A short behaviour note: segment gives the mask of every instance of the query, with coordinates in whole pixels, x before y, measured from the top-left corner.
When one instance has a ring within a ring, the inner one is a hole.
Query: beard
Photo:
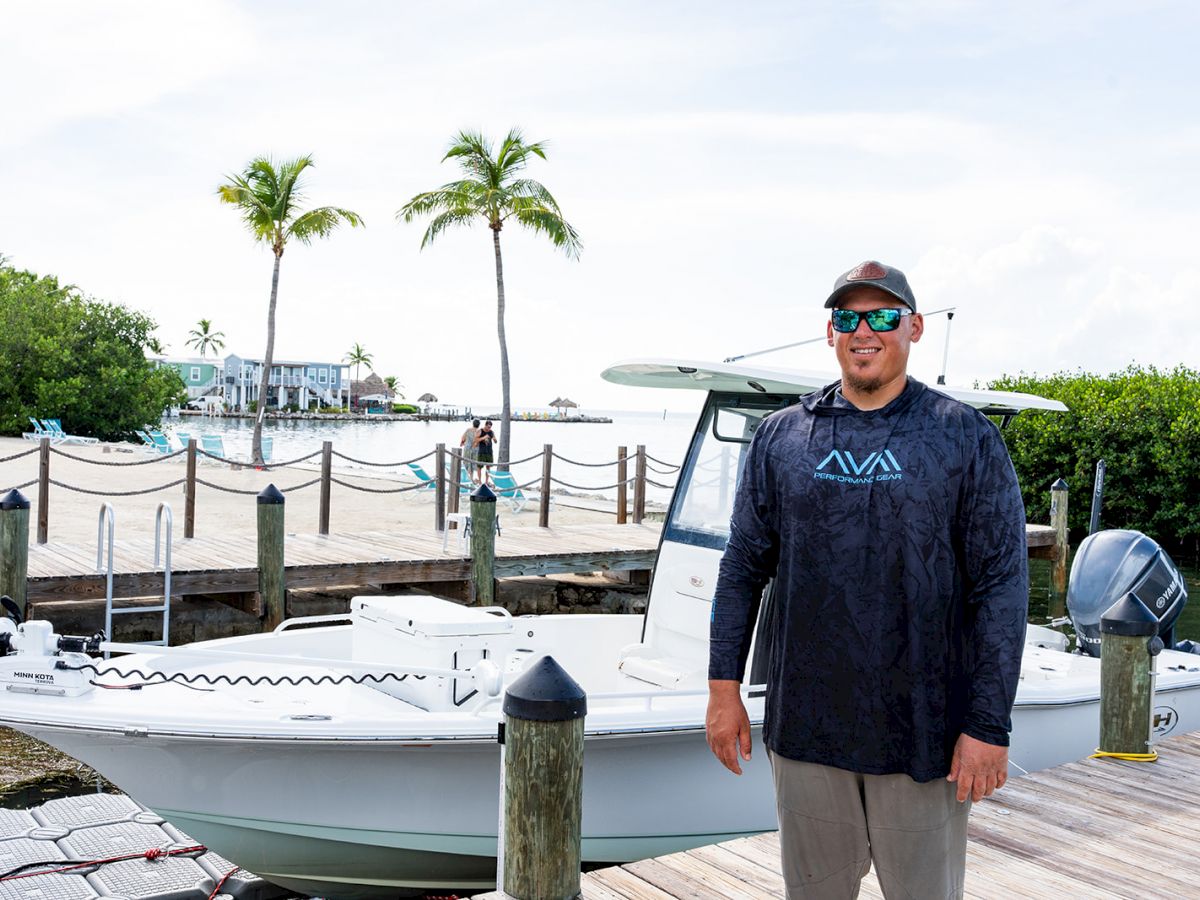
[[[873,377],[866,377],[860,376],[852,371],[843,371],[843,383],[854,391],[863,394],[871,394],[880,390],[883,385],[882,379],[877,376]]]

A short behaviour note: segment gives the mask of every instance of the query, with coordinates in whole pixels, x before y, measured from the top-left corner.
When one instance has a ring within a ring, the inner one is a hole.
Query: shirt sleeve
[[[752,441],[736,492],[729,539],[721,561],[714,596],[710,632],[709,679],[742,680],[753,634],[752,625],[759,609],[763,588],[777,569],[779,539],[771,502],[772,493],[766,446],[771,427],[762,427]]]
[[[1024,507],[1014,468],[998,429],[988,421],[975,454],[967,469],[963,522],[968,634],[966,657],[969,684],[968,705],[963,732],[979,740],[995,745],[1008,746],[1012,711],[1019,679],[1028,607],[1027,551]]]

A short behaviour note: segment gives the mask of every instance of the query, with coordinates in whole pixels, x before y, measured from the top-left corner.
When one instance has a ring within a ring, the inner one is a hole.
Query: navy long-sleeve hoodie
[[[906,773],[920,783],[947,775],[955,741],[963,733],[996,745],[1007,745],[1022,653],[1028,596],[1024,509],[1013,467],[997,428],[978,411],[910,378],[903,393],[882,409],[862,411],[843,399],[837,383],[766,419],[752,441],[737,492],[729,539],[716,588],[711,629],[709,678],[742,679],[759,603],[767,579],[777,578],[763,639],[770,641],[764,743],[784,757],[873,774]]]

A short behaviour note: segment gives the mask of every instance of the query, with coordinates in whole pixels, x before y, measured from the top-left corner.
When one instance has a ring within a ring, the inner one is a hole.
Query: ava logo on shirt
[[[903,478],[901,465],[889,449],[885,448],[879,451],[872,452],[859,462],[850,451],[832,450],[816,468],[814,472],[814,478],[820,480],[829,480],[849,484],[863,484],[886,481],[897,481]]]

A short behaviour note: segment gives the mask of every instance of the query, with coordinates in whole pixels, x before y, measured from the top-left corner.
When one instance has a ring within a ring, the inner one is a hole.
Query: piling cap
[[[12,510],[29,509],[31,504],[29,500],[17,489],[12,489],[0,499],[0,510]]]
[[[536,721],[569,721],[584,717],[587,711],[586,693],[551,656],[543,656],[509,687],[506,693],[502,708],[505,715],[520,719]]]
[[[1129,592],[1120,600],[1115,603],[1104,612],[1100,621],[1102,633],[1124,636],[1145,637],[1156,635],[1160,628],[1160,621],[1146,606],[1135,593]]]
[[[1051,486],[1051,491],[1068,491],[1068,484],[1063,478],[1059,477]]]
[[[486,502],[495,503],[497,499],[496,495],[485,482],[481,482],[477,488],[471,493],[469,498],[471,502]]]
[[[281,505],[285,503],[285,498],[282,492],[272,483],[262,490],[257,496],[257,503],[261,505]]]

